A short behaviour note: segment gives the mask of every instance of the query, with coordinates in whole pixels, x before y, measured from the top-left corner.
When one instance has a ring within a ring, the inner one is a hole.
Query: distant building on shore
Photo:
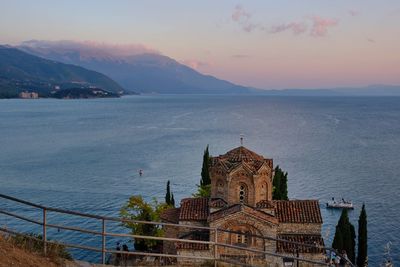
[[[28,99],[35,99],[39,98],[39,96],[37,92],[31,92],[25,91],[20,93],[19,94],[19,98]]]
[[[183,225],[204,226],[221,229],[217,235],[217,242],[273,253],[277,253],[283,256],[297,256],[309,260],[324,261],[325,256],[323,248],[324,242],[321,235],[322,219],[318,200],[272,200],[273,180],[273,160],[264,157],[244,147],[240,146],[220,156],[211,158],[210,166],[211,188],[211,198],[187,198],[182,200],[179,207],[166,210],[160,215],[163,222],[176,223]],[[268,255],[219,246],[216,253],[222,258],[248,264],[255,263],[265,266],[286,266],[282,258]],[[209,257],[215,253],[214,248],[205,244],[176,243],[165,241],[163,248],[165,253],[186,256],[198,256]],[[166,236],[175,238],[214,241],[214,233],[207,230],[203,231],[168,226],[164,228]],[[178,258],[178,264],[190,266],[201,263],[194,260],[187,258]],[[297,266],[303,267],[314,265],[300,261]],[[305,243],[314,247],[300,245]],[[293,242],[288,244],[285,240]]]

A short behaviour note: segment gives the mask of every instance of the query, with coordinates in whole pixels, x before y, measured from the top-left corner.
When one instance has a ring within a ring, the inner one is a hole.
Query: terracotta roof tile
[[[207,221],[207,218],[209,214],[209,199],[207,198],[186,198],[181,201],[181,207],[180,211],[179,220],[188,221]]]
[[[301,243],[310,245],[319,246],[324,246],[324,242],[321,235],[300,234],[278,234],[276,238],[286,240],[293,242]],[[298,248],[299,253],[324,253],[324,249],[322,248],[303,246],[299,244],[288,243],[284,241],[277,241],[277,252],[296,253]]]
[[[180,208],[169,208],[171,209],[164,210],[160,215],[161,220],[166,221],[172,223],[179,223]]]
[[[187,243],[179,242],[176,244],[176,248],[178,249],[185,250],[207,250],[209,249],[209,245],[207,244],[191,243]]]
[[[315,223],[322,224],[322,218],[321,214],[318,200],[291,200],[287,201],[279,200],[274,202],[276,203],[275,213],[280,223]]]
[[[256,202],[256,207],[257,209],[268,208],[273,208],[271,209],[275,208],[275,203],[274,201],[262,200],[257,203]]]
[[[255,172],[266,162],[271,169],[272,167],[272,159],[266,159],[262,156],[242,146],[241,146],[227,152],[226,154],[216,157],[212,157],[211,166],[216,166],[217,164],[221,164],[224,170],[229,172],[237,167],[242,164],[245,164],[251,171]]]
[[[192,231],[180,237],[180,239],[196,240],[203,241],[209,241],[209,237],[210,237],[209,231]],[[176,248],[186,250],[184,249],[191,250],[208,250],[210,245],[206,244],[193,243],[181,242],[177,242],[176,244]]]
[[[257,209],[254,208],[250,206],[242,204],[235,204],[228,207],[224,208],[223,208],[210,214],[209,218],[209,222],[215,221],[235,213],[243,211],[248,216],[252,216],[260,220],[263,220],[276,224],[278,223],[277,219],[274,216]]]
[[[227,206],[227,202],[224,200],[220,198],[214,198],[210,200],[209,206],[215,208],[222,208]]]

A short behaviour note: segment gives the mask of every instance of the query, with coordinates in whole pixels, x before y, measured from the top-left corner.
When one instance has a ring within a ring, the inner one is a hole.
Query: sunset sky
[[[268,89],[297,88],[318,88],[352,86],[363,86],[371,84],[400,84],[400,1],[353,0],[309,0],[295,1],[291,0],[269,1],[174,1],[170,0],[156,1],[132,1],[128,0],[104,1],[98,0],[70,1],[38,0],[34,1],[2,0],[0,12],[0,43],[14,45],[27,40],[62,40],[89,41],[119,45],[133,44],[142,45],[190,66],[205,74],[210,74],[239,84]]]

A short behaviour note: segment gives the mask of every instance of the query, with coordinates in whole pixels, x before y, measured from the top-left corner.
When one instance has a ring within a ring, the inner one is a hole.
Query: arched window
[[[247,246],[251,246],[252,242],[251,232],[249,231],[245,231],[247,232],[243,232],[236,234],[237,240],[236,238],[236,242],[238,245]]]
[[[248,201],[248,189],[246,185],[247,184],[242,183],[240,184],[239,185],[239,191],[238,189],[239,195],[239,202],[242,203],[247,203]]]

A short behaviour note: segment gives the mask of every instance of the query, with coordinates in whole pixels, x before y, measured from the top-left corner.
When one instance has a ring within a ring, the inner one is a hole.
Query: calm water
[[[203,150],[208,143],[212,155],[222,154],[239,145],[239,134],[245,134],[245,146],[270,158],[289,173],[289,197],[299,199],[320,198],[324,222],[323,236],[328,236],[325,243],[330,244],[340,212],[325,210],[324,203],[333,196],[351,199],[358,207],[349,215],[356,226],[360,207],[365,201],[368,215],[370,266],[376,266],[381,262],[384,245],[390,240],[393,244],[392,254],[396,263],[400,262],[400,234],[397,224],[400,220],[399,176],[400,156],[400,98],[349,98],[229,96],[134,96],[117,99],[76,100],[65,101],[45,99],[41,100],[0,100],[0,192],[51,206],[99,214],[116,215],[125,201],[133,194],[140,194],[149,200],[153,197],[163,198],[166,181],[170,179],[176,200],[189,196],[195,191],[199,178]],[[0,216],[0,224],[28,231],[39,230],[21,223],[15,224],[4,216]],[[57,218],[50,216],[52,222],[65,221],[90,227],[99,226],[94,222]],[[64,231],[52,231],[50,237],[66,240],[77,240]],[[97,260],[98,255],[74,251],[76,257]],[[36,217],[35,212],[21,207],[28,214]],[[85,242],[92,244],[100,241],[88,238]],[[138,169],[144,169],[144,175],[139,178]],[[116,240],[110,240],[109,246]]]

